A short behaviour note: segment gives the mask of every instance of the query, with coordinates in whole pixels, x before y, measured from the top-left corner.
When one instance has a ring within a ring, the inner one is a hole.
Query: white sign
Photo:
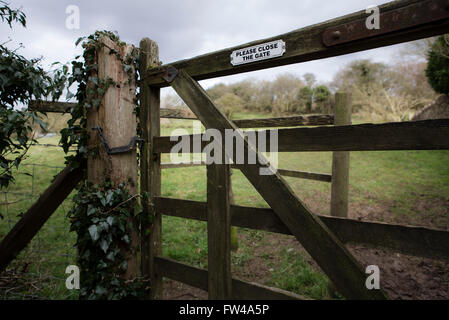
[[[233,66],[274,58],[282,56],[285,52],[285,42],[281,40],[274,41],[250,47],[239,49],[232,52],[230,58]]]

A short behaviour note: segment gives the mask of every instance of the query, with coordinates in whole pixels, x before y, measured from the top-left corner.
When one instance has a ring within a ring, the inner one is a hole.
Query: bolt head
[[[339,30],[335,31],[332,33],[332,38],[335,40],[339,39],[341,36],[341,31],[337,31]]]

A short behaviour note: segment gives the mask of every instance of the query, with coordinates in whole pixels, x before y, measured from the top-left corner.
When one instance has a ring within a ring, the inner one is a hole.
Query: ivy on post
[[[136,79],[133,57],[136,49],[121,42],[112,34],[98,33],[89,37],[87,43],[83,44],[84,49],[86,86],[77,91],[85,96],[78,108],[86,110],[85,131],[87,135],[87,161],[87,181],[74,199],[75,205],[70,214],[72,222],[71,230],[78,232],[77,246],[79,255],[78,260],[81,270],[81,288],[80,299],[112,299],[135,298],[139,296],[137,279],[139,275],[137,252],[139,242],[138,225],[135,208],[138,196],[137,187],[137,157],[135,148],[119,153],[110,153],[111,149],[127,145],[135,138],[137,129],[135,109]]]
[[[162,277],[155,272],[154,257],[162,255],[161,227],[161,214],[155,211],[152,205],[154,197],[161,195],[161,177],[160,154],[155,154],[153,139],[160,136],[160,88],[151,87],[142,79],[140,97],[140,106],[139,113],[141,129],[141,136],[144,141],[141,151],[140,168],[141,171],[140,180],[141,193],[143,197],[143,207],[141,227],[141,269],[143,278],[150,279],[150,288],[149,297],[153,299],[162,299]],[[143,38],[140,43],[140,74],[144,75],[148,69],[159,66],[159,56],[157,43],[147,38]]]

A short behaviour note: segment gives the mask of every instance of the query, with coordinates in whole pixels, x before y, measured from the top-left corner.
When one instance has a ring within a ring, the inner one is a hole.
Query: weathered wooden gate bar
[[[382,290],[370,291],[365,288],[365,274],[360,265],[327,227],[322,222],[319,218],[308,210],[278,173],[271,175],[261,175],[260,170],[264,166],[258,164],[254,165],[241,165],[240,169],[265,200],[294,235],[333,282],[341,294],[348,298],[357,299],[386,299],[385,295]],[[207,128],[219,129],[223,134],[225,129],[233,129],[243,141],[245,155],[253,152],[258,154],[259,159],[264,157],[244,138],[242,132],[220,112],[201,86],[183,70],[179,70],[170,83],[173,88]],[[274,170],[268,166],[267,170]],[[222,141],[217,142],[222,145]]]
[[[320,218],[333,233],[344,243],[355,243],[367,245],[371,247],[381,247],[394,250],[401,253],[430,258],[449,260],[449,232],[430,228],[362,221],[344,218],[319,215]],[[231,205],[231,225],[239,227],[291,235],[290,231],[270,208],[260,208]],[[155,197],[155,209],[165,215],[203,221],[207,221],[206,202],[160,197]]]
[[[74,169],[69,165],[58,174],[52,183],[39,198],[14,226],[4,238],[0,244],[0,272],[2,272],[7,266],[28,244],[41,228],[48,219],[71,192],[82,178],[84,166]]]
[[[444,11],[437,20],[416,25],[401,29],[390,28],[391,32],[374,36],[367,32],[366,37],[349,42],[329,47],[324,44],[323,38],[327,30],[362,19],[366,19],[369,15],[364,10],[325,22],[273,37],[251,42],[223,50],[168,64],[148,71],[145,78],[150,85],[164,87],[168,85],[162,78],[161,74],[166,66],[170,65],[178,69],[183,69],[196,80],[200,80],[258,70],[279,66],[326,58],[396,44],[447,33],[449,32],[449,11],[444,0],[427,0],[428,6],[437,5],[437,10]],[[230,63],[231,51],[281,39],[286,43],[286,53],[280,57],[251,63],[234,66]],[[400,18],[407,19],[412,19],[413,13],[413,6],[424,1],[421,0],[403,0],[387,3],[379,6],[381,14],[381,24],[383,15],[394,10],[403,9],[408,11]]]
[[[240,128],[286,127],[303,126],[332,125],[334,122],[334,115],[318,114],[316,115],[306,115],[282,117],[271,118],[251,119],[233,120],[235,125]],[[33,101],[29,106],[29,110],[54,113],[65,113],[70,112],[70,109],[77,105],[74,103],[60,102],[42,101]],[[195,116],[185,115],[185,110],[179,109],[160,109],[160,117],[163,118],[190,120],[198,120]]]
[[[155,257],[155,262],[157,273],[163,276],[189,285],[207,291],[208,289],[208,271],[166,258],[160,257]],[[232,278],[232,284],[233,290],[231,298],[239,300],[307,300],[305,297],[283,290],[241,280],[236,278]]]
[[[377,124],[364,124],[345,126],[331,127],[300,128],[278,129],[278,140],[279,152],[311,151],[360,151],[395,150],[442,150],[449,149],[449,119],[444,119],[440,120],[430,120]],[[162,153],[170,153],[172,147],[178,143],[177,141],[170,141],[170,136],[164,136],[155,139],[155,151]],[[269,140],[270,134],[267,132],[267,150],[269,147]],[[191,144],[191,151],[193,146],[193,135],[189,136]],[[202,147],[206,146],[207,142],[202,142]]]
[[[306,172],[294,170],[282,169],[278,169],[279,174],[283,176],[293,177],[311,180],[327,182],[332,182],[332,175],[328,174],[316,173]],[[183,168],[190,167],[194,167],[203,166],[207,165],[203,162],[199,163],[195,163],[182,163],[178,164],[172,163],[161,163],[161,169]],[[237,166],[231,165],[232,168],[238,168]]]

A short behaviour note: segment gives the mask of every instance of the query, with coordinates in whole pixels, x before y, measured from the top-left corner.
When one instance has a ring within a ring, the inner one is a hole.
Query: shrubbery
[[[433,89],[437,92],[443,94],[449,94],[449,36],[445,35],[438,38],[432,46],[429,52],[428,59],[428,65],[426,70],[426,74],[429,82]]]

